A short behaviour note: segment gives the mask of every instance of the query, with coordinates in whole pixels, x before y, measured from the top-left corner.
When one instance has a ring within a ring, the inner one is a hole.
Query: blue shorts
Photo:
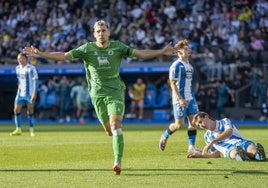
[[[34,105],[34,101],[31,100],[31,98],[27,97],[16,96],[14,103],[14,105]]]
[[[188,107],[182,107],[178,104],[173,104],[174,119],[178,119],[185,118],[190,115],[194,115],[198,113],[199,110],[198,107],[197,103],[195,99],[191,99],[193,100],[187,101],[188,103]]]
[[[251,141],[243,139],[244,140],[242,140],[239,142],[235,144],[235,146],[229,148],[229,149],[226,153],[226,158],[231,159],[230,154],[232,150],[236,149],[237,146],[239,146],[245,151],[247,151],[247,148],[252,145],[255,146],[255,143]]]

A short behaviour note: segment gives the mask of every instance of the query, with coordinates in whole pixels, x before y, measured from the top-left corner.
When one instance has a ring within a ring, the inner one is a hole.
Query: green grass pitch
[[[169,139],[166,150],[162,153],[158,148],[158,142],[161,134],[168,125],[124,125],[125,150],[123,160],[123,170],[120,176],[114,176],[112,169],[113,161],[112,144],[111,137],[106,136],[100,125],[37,125],[35,129],[36,137],[30,137],[26,125],[23,126],[23,135],[10,138],[9,133],[14,129],[14,125],[0,125],[0,188],[38,187],[53,188],[67,188],[94,187],[98,188],[107,187],[111,188],[118,187],[136,188],[147,187],[160,187],[171,188],[178,187],[182,188],[189,187],[215,187],[219,188],[224,187],[243,188],[248,187],[261,188],[268,187],[268,161],[262,162],[238,162],[222,158],[218,159],[186,159],[187,143],[187,133],[186,128],[179,130]],[[267,127],[239,127],[241,133],[244,137],[254,141],[262,143],[267,153],[268,150],[268,134]],[[203,136],[204,131],[199,128],[197,137],[196,146],[201,149],[204,145]]]

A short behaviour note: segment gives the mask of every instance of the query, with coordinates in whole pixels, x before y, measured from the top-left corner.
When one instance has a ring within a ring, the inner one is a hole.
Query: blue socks
[[[21,114],[19,113],[20,114],[15,114],[14,121],[15,121],[16,129],[21,129]],[[30,130],[33,130],[34,124],[33,125],[34,120],[34,116],[33,114],[29,114],[28,117],[28,122]]]
[[[14,120],[15,120],[16,129],[21,129],[21,114],[19,113],[20,114],[15,114]]]
[[[28,116],[28,120],[29,128],[32,129],[33,129],[33,122],[34,118],[33,114],[29,114]]]
[[[166,139],[168,139],[170,135],[174,134],[173,133],[169,128],[167,129],[166,130],[163,134],[163,137]]]

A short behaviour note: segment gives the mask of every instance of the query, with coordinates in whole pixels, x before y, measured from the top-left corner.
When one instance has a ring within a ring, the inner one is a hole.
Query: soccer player
[[[38,74],[36,68],[32,65],[27,63],[27,58],[26,54],[22,53],[19,53],[17,57],[17,62],[18,60],[19,65],[16,66],[16,73],[18,81],[18,86],[17,93],[14,104],[14,116],[16,128],[12,133],[9,134],[12,136],[17,136],[22,134],[21,125],[21,110],[24,104],[25,105],[27,106],[28,121],[29,123],[30,136],[35,136],[34,131],[34,122],[33,124],[34,116],[34,103],[37,97],[38,81]]]
[[[233,123],[227,118],[222,119],[218,120],[214,120],[205,112],[200,112],[194,116],[192,123],[198,126],[203,129],[207,130],[204,135],[205,143],[206,141],[206,146],[204,147],[202,152],[190,152],[188,155],[189,158],[217,158],[221,156],[221,154],[226,158],[230,159],[234,159],[238,161],[253,160],[261,161],[265,161],[266,157],[265,152],[263,146],[259,143],[255,144],[255,143],[242,137],[240,133]]]
[[[171,87],[172,95],[172,100],[174,116],[175,122],[170,124],[169,126],[160,137],[159,145],[159,149],[164,152],[167,142],[168,138],[175,132],[179,129],[182,128],[185,122],[186,116],[188,120],[188,151],[195,150],[195,144],[196,136],[197,132],[195,127],[191,124],[193,116],[199,111],[192,86],[192,82],[194,71],[194,67],[189,63],[189,59],[191,52],[187,39],[180,41],[174,46],[178,48],[177,54],[179,58],[171,64],[169,71],[169,78]]]
[[[81,81],[83,82],[79,85],[73,86],[70,93],[72,100],[73,98],[76,106],[76,115],[79,120],[80,124],[85,124],[85,117],[88,110],[88,102],[90,98],[88,94],[88,89],[86,81]]]
[[[24,48],[24,52],[28,55],[31,56],[60,61],[72,60],[79,59],[83,60],[86,73],[87,82],[90,87],[90,94],[92,102],[98,118],[102,125],[105,131],[109,136],[113,136],[114,163],[113,168],[115,174],[119,175],[121,171],[121,162],[123,153],[124,143],[122,127],[122,122],[125,109],[125,91],[126,87],[119,74],[121,62],[124,57],[129,57],[131,58],[136,57],[142,59],[149,59],[160,56],[167,55],[174,55],[177,49],[168,44],[165,48],[157,50],[149,50],[151,49],[140,50],[134,49],[119,41],[109,41],[110,32],[107,23],[103,20],[98,20],[93,27],[93,33],[96,40],[95,42],[89,42],[75,49],[73,49],[67,52],[42,52],[33,46]]]
[[[130,118],[134,118],[136,117],[136,113],[135,112],[137,106],[139,110],[139,112],[138,110],[139,120],[141,120],[143,119],[144,111],[144,98],[145,94],[146,84],[144,83],[143,82],[142,78],[137,78],[136,83],[134,83],[130,90],[129,88],[129,94],[131,98],[131,105]]]

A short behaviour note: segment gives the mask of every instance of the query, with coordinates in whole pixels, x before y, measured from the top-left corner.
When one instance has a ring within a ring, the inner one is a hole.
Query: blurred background
[[[133,48],[142,49],[150,48],[155,49],[163,48],[169,41],[174,44],[185,38],[189,40],[192,53],[190,62],[195,68],[194,87],[200,110],[209,112],[216,117],[227,117],[237,120],[255,120],[261,122],[268,122],[268,0],[164,0],[124,0],[62,0],[58,1],[46,0],[0,0],[0,120],[13,120],[13,104],[17,89],[17,79],[15,74],[16,58],[18,53],[22,51],[23,47],[33,45],[43,51],[67,51],[89,41],[93,41],[92,26],[99,18],[108,21],[111,32],[111,40],[119,40]],[[71,95],[72,90],[75,86],[80,85],[85,78],[85,70],[81,61],[72,61],[64,63],[41,59],[29,58],[29,62],[37,67],[40,78],[37,103],[35,107],[36,119],[64,122],[79,121],[76,112],[75,94]],[[129,89],[140,77],[146,85],[144,100],[144,120],[169,120],[173,119],[170,101],[170,90],[168,80],[169,67],[176,57],[163,57],[144,61],[137,59],[124,59],[120,70],[122,78]],[[86,120],[94,120],[96,117],[89,98],[88,103],[88,109],[85,116]],[[131,98],[127,89],[126,94],[126,115],[130,110]]]

